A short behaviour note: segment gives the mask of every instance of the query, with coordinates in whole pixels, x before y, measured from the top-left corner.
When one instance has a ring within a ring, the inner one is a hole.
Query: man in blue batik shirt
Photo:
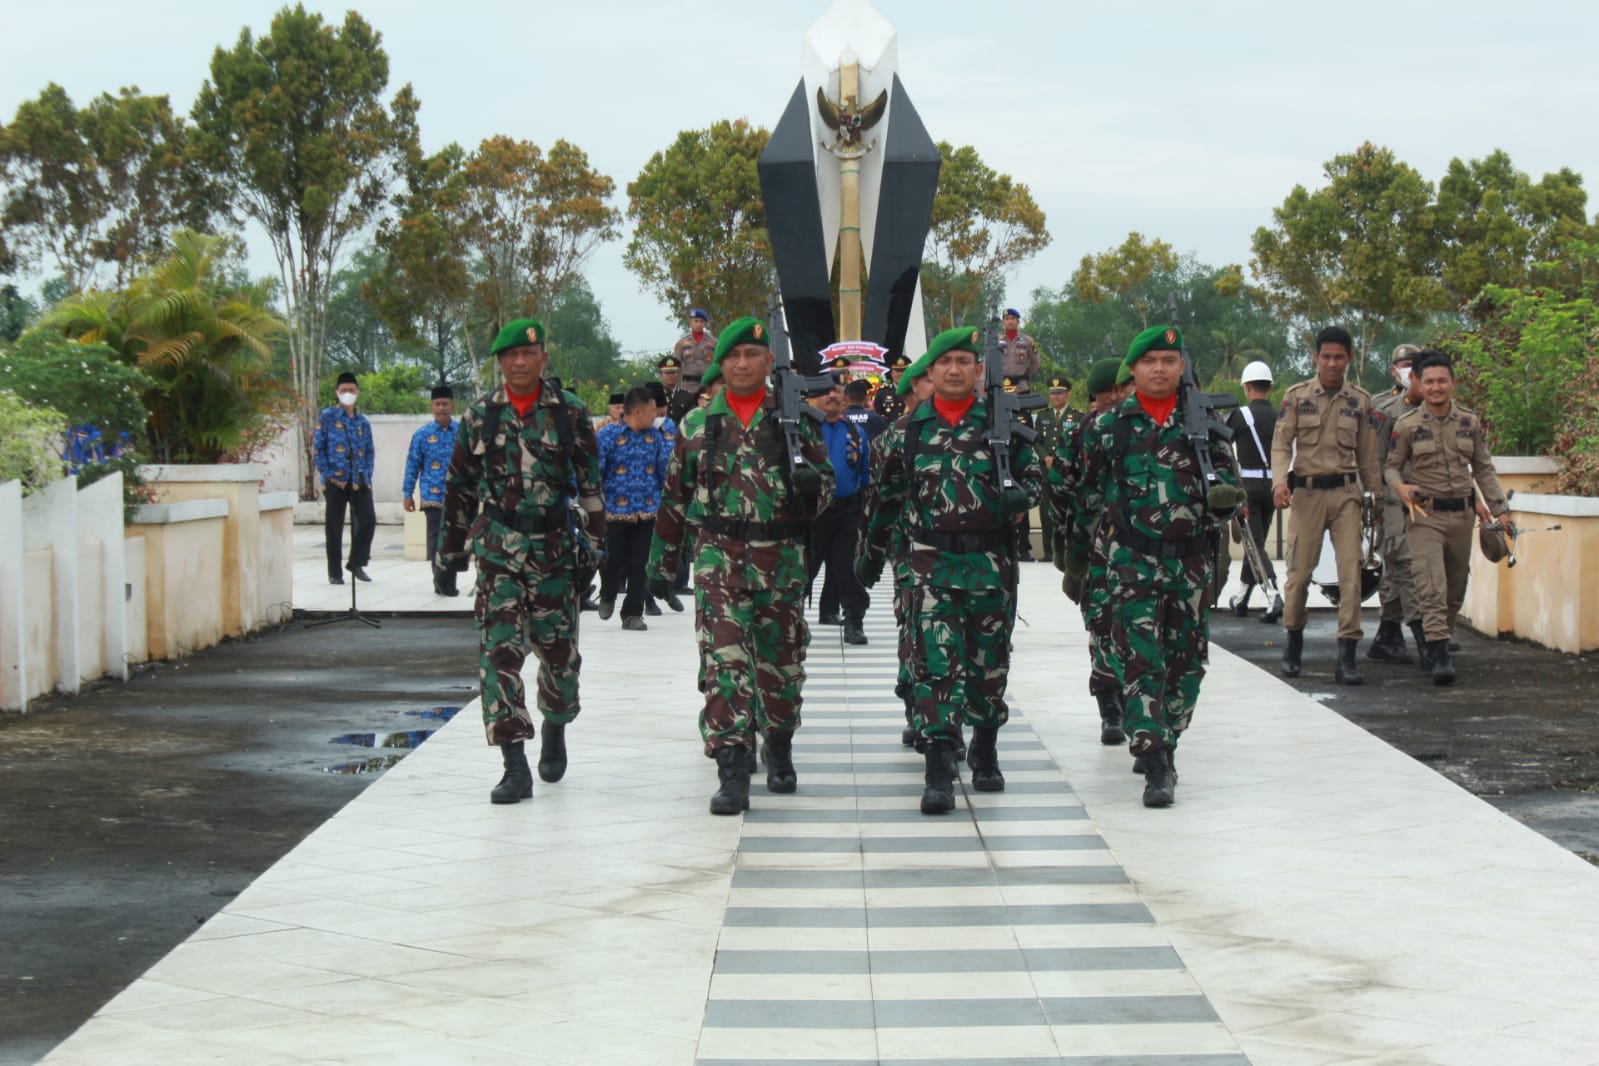
[[[835,375],[835,388],[815,401],[827,418],[820,427],[837,481],[833,502],[812,523],[808,557],[809,576],[812,583],[825,561],[826,573],[820,595],[820,622],[824,625],[844,625],[843,642],[854,645],[867,645],[862,622],[870,599],[855,572],[854,562],[869,468],[869,440],[865,427],[845,417],[846,391],[841,375]]]
[[[599,599],[599,618],[607,620],[615,609],[617,596],[625,581],[626,594],[622,607],[622,629],[640,631],[648,629],[642,617],[646,587],[645,572],[658,508],[674,440],[654,425],[656,406],[651,390],[640,387],[626,393],[621,421],[605,427],[596,434],[606,514],[606,552]]]
[[[342,585],[341,550],[346,507],[352,514],[351,550],[347,568],[357,580],[371,581],[364,568],[369,562],[375,527],[375,511],[372,487],[374,464],[374,447],[371,425],[355,408],[360,390],[353,372],[340,373],[336,383],[337,404],[322,410],[313,439],[314,462],[324,484],[326,552],[330,584]]]
[[[447,384],[434,387],[430,398],[433,421],[415,431],[409,446],[403,484],[403,505],[406,512],[414,512],[419,504],[412,498],[420,483],[420,506],[426,520],[426,558],[432,571],[435,593],[451,597],[458,596],[455,571],[434,568],[445,493],[445,480],[456,437],[457,427],[453,420],[453,391]]]

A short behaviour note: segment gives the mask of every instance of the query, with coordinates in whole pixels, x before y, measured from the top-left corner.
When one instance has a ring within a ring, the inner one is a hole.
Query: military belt
[[[1241,468],[1238,475],[1242,478],[1269,479],[1273,476],[1270,468],[1258,469],[1249,469]]]
[[[1289,478],[1289,488],[1294,489],[1305,487],[1318,490],[1335,489],[1355,482],[1356,478],[1354,474],[1341,474],[1305,477],[1290,473]]]
[[[1429,510],[1451,512],[1456,512],[1469,510],[1474,506],[1475,498],[1471,496],[1456,498],[1433,498],[1426,505]]]
[[[484,505],[483,512],[486,517],[517,532],[530,535],[552,532],[566,528],[568,522],[567,509],[563,507],[547,511],[543,514],[535,516],[513,514],[494,504]]]
[[[942,551],[959,552],[984,552],[1010,548],[1014,543],[1013,533],[1008,529],[996,529],[977,532],[950,532],[924,529],[915,531],[910,535],[913,542],[927,545]]]
[[[1147,537],[1130,528],[1120,528],[1110,524],[1105,531],[1106,537],[1115,542],[1135,549],[1145,554],[1164,559],[1180,559],[1209,554],[1212,549],[1211,537],[1203,535],[1178,541],[1170,541]]]
[[[759,522],[724,518],[719,516],[708,516],[702,520],[702,529],[712,534],[745,541],[772,541],[798,539],[804,535],[805,525],[797,521],[777,522]]]

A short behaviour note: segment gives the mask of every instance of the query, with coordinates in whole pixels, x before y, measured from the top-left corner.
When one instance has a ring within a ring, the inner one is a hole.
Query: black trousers
[[[812,523],[809,541],[808,564],[808,580],[813,586],[816,575],[825,562],[826,572],[820,596],[820,610],[824,616],[840,609],[848,617],[859,618],[863,616],[869,603],[868,595],[856,576],[854,567],[861,515],[861,501],[859,493],[831,503]]]
[[[1246,523],[1250,536],[1254,539],[1267,570],[1266,577],[1276,580],[1275,571],[1266,548],[1266,538],[1272,518],[1276,513],[1272,497],[1271,483],[1269,479],[1245,478],[1240,481],[1247,494],[1248,515]],[[1242,579],[1246,585],[1259,585],[1264,583],[1260,575],[1255,575],[1246,557],[1243,564]]]
[[[600,599],[613,601],[625,585],[625,598],[621,608],[622,617],[642,617],[646,594],[645,572],[655,525],[653,518],[644,521],[632,522],[608,521],[606,525],[606,557],[601,580]]]
[[[371,547],[375,531],[375,511],[373,493],[370,485],[359,488],[338,486],[331,483],[324,483],[326,553],[329,579],[342,578],[341,556],[346,507],[350,510],[352,519],[351,546],[348,565],[350,569],[366,567],[370,562]]]

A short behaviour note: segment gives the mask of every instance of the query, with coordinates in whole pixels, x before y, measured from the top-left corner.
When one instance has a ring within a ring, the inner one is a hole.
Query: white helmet
[[[1263,382],[1270,385],[1273,380],[1271,371],[1267,364],[1259,360],[1248,363],[1244,368],[1240,379],[1242,383],[1252,383]]]

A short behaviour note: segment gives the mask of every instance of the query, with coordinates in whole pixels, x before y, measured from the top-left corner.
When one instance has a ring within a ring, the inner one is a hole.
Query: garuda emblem
[[[818,87],[816,97],[818,110],[825,125],[835,133],[832,143],[822,145],[826,150],[842,159],[861,158],[875,146],[875,141],[863,144],[862,135],[881,121],[889,99],[885,89],[872,102],[861,108],[853,95],[845,97],[841,104],[836,105],[828,99],[822,88]]]

